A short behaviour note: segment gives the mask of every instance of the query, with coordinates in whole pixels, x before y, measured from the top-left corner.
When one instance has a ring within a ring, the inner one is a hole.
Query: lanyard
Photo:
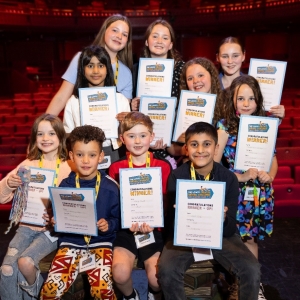
[[[99,171],[97,172],[97,176],[95,188],[96,193],[95,198],[95,202],[97,199],[98,194],[100,187],[101,179],[101,175]],[[87,249],[88,248],[91,238],[91,236],[84,235],[84,239],[87,245]],[[75,178],[76,188],[80,188],[79,177],[78,173],[77,173]]]
[[[115,80],[115,84],[117,87],[118,80],[119,66],[118,58],[116,56],[116,64],[115,75],[114,82]]]
[[[149,168],[150,166],[150,153],[148,150],[146,160],[146,167]],[[132,157],[130,153],[128,156],[128,160],[129,168],[133,168],[133,166]]]
[[[190,168],[191,178],[192,180],[196,180],[196,175],[195,170],[192,162]],[[204,179],[205,181],[209,181],[210,176],[210,172]]]
[[[55,173],[54,182],[53,186],[55,187],[57,186],[58,178],[59,170],[61,161],[59,157],[58,156],[56,160],[56,164]],[[41,156],[39,162],[39,168],[43,168],[43,156]]]

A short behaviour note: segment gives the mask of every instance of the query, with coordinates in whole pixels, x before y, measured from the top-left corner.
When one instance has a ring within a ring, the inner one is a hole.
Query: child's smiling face
[[[85,66],[84,70],[85,76],[88,82],[89,86],[89,87],[93,87],[97,86],[102,87],[104,86],[105,79],[107,74],[107,70],[105,65],[100,62],[95,56],[93,56],[90,61],[88,65]]]

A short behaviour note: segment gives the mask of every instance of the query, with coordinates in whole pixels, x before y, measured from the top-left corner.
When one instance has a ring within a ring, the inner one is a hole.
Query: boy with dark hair
[[[203,122],[198,122],[190,126],[185,133],[186,150],[190,160],[171,173],[168,182],[168,199],[170,203],[169,209],[174,218],[174,209],[173,207],[176,197],[176,183],[177,179],[203,180],[226,182],[224,214],[223,235],[222,250],[212,250],[213,257],[217,261],[225,268],[229,271],[236,274],[239,279],[239,300],[257,300],[258,296],[260,279],[260,266],[257,260],[254,256],[243,243],[237,230],[236,225],[236,217],[238,198],[238,182],[236,176],[231,172],[213,160],[218,150],[218,138],[216,129],[210,124]],[[179,300],[186,299],[183,282],[184,274],[188,268],[194,261],[192,250],[190,247],[174,246],[171,238],[165,246],[159,261],[158,270],[158,276],[165,299],[166,300]],[[173,227],[169,234],[174,235]]]
[[[148,224],[144,223],[139,227],[137,223],[127,230],[125,229],[118,232],[114,243],[113,258],[113,275],[114,281],[119,290],[123,293],[125,299],[140,299],[137,291],[133,288],[131,276],[135,258],[138,257],[139,261],[144,263],[145,269],[147,274],[149,287],[148,292],[148,300],[160,299],[161,295],[159,286],[157,281],[156,270],[156,265],[164,244],[161,230],[151,228]],[[163,194],[166,195],[167,180],[172,168],[168,162],[154,157],[152,153],[148,151],[151,143],[154,137],[153,128],[153,123],[149,117],[139,112],[130,112],[125,118],[121,124],[121,133],[120,137],[129,152],[124,158],[112,164],[109,170],[109,175],[118,182],[119,180],[119,170],[122,168],[130,168],[161,167],[162,179],[162,184]],[[135,231],[144,234],[153,232],[155,242],[147,245],[141,248],[137,248],[134,236]]]
[[[41,299],[61,299],[62,295],[68,290],[78,275],[80,260],[88,255],[95,256],[95,264],[86,272],[88,276],[91,287],[91,294],[94,299],[107,299],[112,300],[116,299],[113,289],[111,277],[112,255],[112,244],[115,238],[116,232],[119,228],[119,192],[117,184],[102,170],[97,170],[98,164],[103,160],[104,154],[102,150],[102,144],[105,139],[104,132],[99,128],[88,125],[77,127],[71,132],[69,139],[71,150],[69,154],[77,169],[77,173],[71,172],[69,176],[61,182],[60,187],[95,188],[96,194],[96,200],[98,236],[84,236],[79,234],[61,233],[59,240],[59,249],[52,263],[47,280],[45,283],[41,292]]]

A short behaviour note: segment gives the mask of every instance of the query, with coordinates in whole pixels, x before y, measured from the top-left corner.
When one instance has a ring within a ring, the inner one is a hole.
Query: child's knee
[[[21,268],[29,268],[34,266],[34,262],[32,258],[31,257],[27,257],[27,256],[25,257],[20,257],[18,260],[18,267]]]
[[[8,276],[6,277],[11,276],[13,275],[13,270],[12,266],[8,265],[2,265],[1,269],[3,276]]]

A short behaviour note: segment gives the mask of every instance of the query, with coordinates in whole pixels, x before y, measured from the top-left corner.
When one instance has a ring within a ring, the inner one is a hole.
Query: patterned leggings
[[[62,295],[68,290],[75,280],[79,271],[79,261],[81,256],[86,254],[86,249],[74,249],[65,247],[58,250],[54,259],[53,260],[46,282],[45,282],[41,292],[41,299],[61,299]],[[95,254],[96,268],[86,271],[91,288],[91,294],[94,299],[116,300],[112,284],[111,265],[112,267],[112,250],[108,248],[98,248],[96,249],[90,249],[90,253]]]

